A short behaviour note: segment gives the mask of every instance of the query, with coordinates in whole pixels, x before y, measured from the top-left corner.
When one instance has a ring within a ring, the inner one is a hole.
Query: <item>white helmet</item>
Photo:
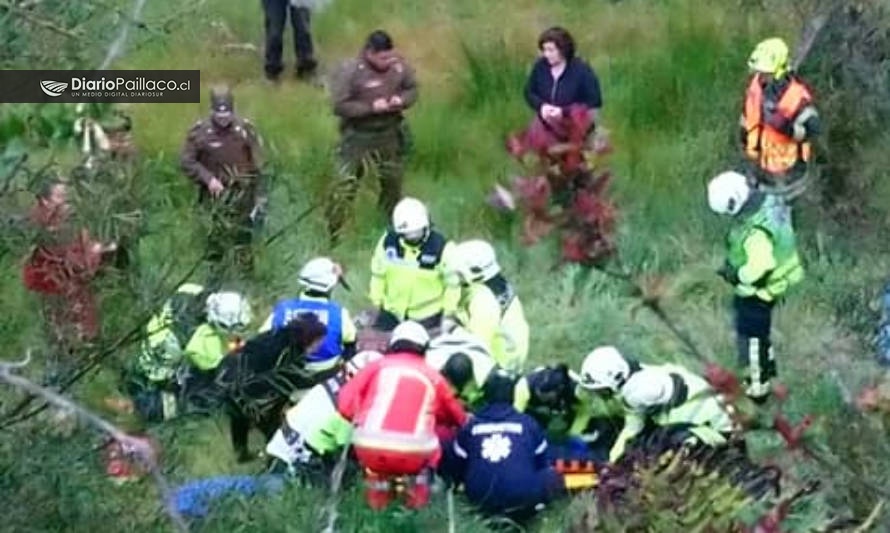
[[[400,200],[393,210],[392,219],[392,224],[395,231],[397,233],[408,241],[420,241],[425,237],[430,227],[429,213],[425,205],[420,201],[415,198],[407,197]]]
[[[663,406],[669,403],[674,393],[674,381],[671,374],[661,369],[651,368],[644,368],[632,375],[622,387],[621,392],[623,399],[631,409],[638,411],[645,411],[653,407]]]
[[[250,304],[241,294],[234,292],[218,292],[210,295],[207,299],[206,305],[208,322],[213,323],[227,329],[232,330],[247,327],[252,319],[252,313]]]
[[[340,266],[327,257],[317,257],[309,261],[304,265],[299,274],[299,283],[308,289],[326,293],[331,291],[338,283],[342,274],[342,270]]]
[[[458,245],[457,250],[459,261],[459,273],[466,282],[470,283],[489,280],[498,274],[501,270],[497,260],[495,250],[489,242],[477,239],[463,242]]]
[[[374,350],[364,350],[354,355],[350,360],[345,363],[344,368],[346,374],[350,379],[365,367],[371,363],[384,357],[382,353]]]
[[[400,341],[408,341],[422,347],[427,347],[430,341],[430,337],[426,329],[420,323],[409,320],[399,324],[392,332],[389,342],[389,347]]]
[[[631,366],[621,353],[613,346],[602,346],[595,349],[586,356],[581,366],[580,374],[570,372],[572,379],[576,381],[581,388],[593,391],[607,389],[617,392],[631,374]]]
[[[718,214],[725,215],[735,215],[740,211],[751,195],[751,188],[746,177],[742,174],[732,171],[727,171],[716,176],[708,183],[708,202],[711,210]]]

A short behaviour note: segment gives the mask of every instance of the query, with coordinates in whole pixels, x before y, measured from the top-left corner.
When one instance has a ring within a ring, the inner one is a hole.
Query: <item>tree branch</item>
[[[76,30],[72,30],[60,26],[48,20],[38,17],[19,6],[4,1],[0,3],[0,7],[33,24],[47,29],[73,39],[79,39],[82,35]]]
[[[24,360],[17,362],[0,362],[0,380],[14,387],[24,390],[33,395],[42,397],[48,402],[61,408],[75,413],[88,423],[108,434],[131,454],[151,473],[163,500],[164,509],[177,529],[183,532],[188,532],[189,528],[185,520],[173,504],[169,485],[161,472],[154,450],[143,441],[128,434],[97,414],[49,389],[43,387],[27,379],[12,373],[12,371],[23,368],[30,362],[31,354],[29,349]]]

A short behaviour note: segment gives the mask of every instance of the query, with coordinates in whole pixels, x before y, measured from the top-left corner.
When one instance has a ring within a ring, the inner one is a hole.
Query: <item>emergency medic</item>
[[[174,295],[165,302],[161,311],[150,318],[128,382],[128,387],[138,413],[148,421],[168,420],[177,415],[177,397],[179,393],[178,377],[183,363],[184,348],[199,326],[206,322],[206,302],[209,295],[202,285],[187,283],[179,287]]]
[[[253,268],[252,244],[254,229],[263,222],[267,202],[265,186],[261,172],[263,161],[259,137],[250,121],[234,115],[231,88],[219,86],[211,90],[211,116],[197,122],[189,131],[181,152],[181,167],[184,173],[199,186],[199,203],[209,210],[212,220],[212,226],[208,235],[207,260],[212,263],[214,277],[218,278],[222,273],[221,266],[224,256],[233,251],[236,263],[243,273],[250,274]]]
[[[336,406],[340,389],[362,369],[370,363],[384,357],[380,352],[364,351],[344,363],[338,374],[311,388],[296,405],[287,410],[284,422],[267,445],[265,452],[273,458],[269,472],[305,476],[314,481],[319,475],[326,475],[337,460],[337,453],[350,443],[353,426],[338,413]]]
[[[806,185],[807,167],[812,159],[811,141],[821,130],[820,120],[813,103],[813,97],[808,87],[790,71],[788,45],[780,38],[771,38],[759,43],[748,60],[749,69],[754,72],[747,88],[743,111],[740,121],[742,142],[744,154],[755,166],[758,180],[765,190],[791,198],[801,193]]]
[[[225,403],[229,415],[232,443],[239,462],[252,461],[256,456],[249,453],[248,444],[250,428],[256,427],[263,433],[266,443],[280,426],[281,415],[288,403],[290,397],[295,391],[309,389],[337,373],[336,367],[323,373],[308,372],[305,366],[306,356],[315,351],[324,340],[326,329],[315,314],[307,313],[297,316],[281,328],[262,333],[250,339],[224,359],[214,379],[214,399]]]
[[[197,327],[184,348],[185,360],[188,364],[188,370],[184,379],[185,394],[189,402],[198,408],[204,408],[208,405],[205,396],[212,384],[217,368],[227,355],[240,347],[252,319],[252,311],[249,303],[245,297],[235,292],[218,292],[209,296],[206,301],[206,322]]]
[[[356,352],[356,327],[349,312],[345,307],[331,299],[331,293],[338,284],[342,284],[348,289],[342,277],[342,267],[327,257],[317,257],[306,263],[300,272],[298,281],[304,289],[298,298],[280,300],[274,307],[272,312],[260,330],[262,332],[282,327],[296,316],[303,313],[314,313],[327,328],[326,339],[315,353],[309,354],[306,361],[306,369],[313,372],[322,372],[335,367],[342,359],[349,359]]]
[[[572,375],[580,387],[604,398],[617,398],[623,403],[624,419],[623,428],[609,451],[609,462],[615,462],[623,456],[629,442],[636,438],[641,438],[658,428],[665,428],[681,439],[696,438],[700,443],[711,446],[719,446],[727,443],[727,437],[733,430],[732,420],[722,400],[705,379],[678,365],[645,365],[626,357],[613,346],[601,346],[585,357],[579,373]]]
[[[584,394],[584,390],[578,386],[575,374],[564,364],[537,367],[517,381],[514,392],[514,406],[520,411],[529,414],[544,428],[550,441],[553,458],[606,461],[609,450],[620,430],[624,412],[622,407],[610,399]]]
[[[490,243],[482,240],[471,240],[458,244],[456,254],[463,288],[457,316],[459,322],[471,332],[480,337],[487,345],[495,360],[502,368],[518,373],[522,371],[528,355],[529,341],[529,327],[520,301],[513,286],[503,275],[494,250]]]
[[[477,404],[482,398],[483,386],[488,378],[498,367],[480,339],[462,328],[458,327],[448,333],[442,334],[431,340],[425,359],[427,363],[445,377],[455,390],[458,397],[463,401],[465,406],[471,407]]]
[[[371,275],[369,295],[372,304],[380,310],[374,328],[389,331],[404,320],[417,321],[429,330],[439,328],[448,332],[456,323],[454,318],[460,297],[460,285],[454,262],[454,245],[440,233],[432,228],[426,206],[417,199],[408,197],[401,200],[393,210],[392,227],[379,240],[371,261]]]
[[[440,441],[453,437],[457,429],[466,422],[467,414],[444,378],[425,363],[423,358],[430,341],[427,331],[417,322],[405,321],[393,330],[386,357],[367,366],[343,387],[338,397],[338,411],[355,425],[352,441],[358,461],[365,471],[367,503],[374,509],[383,509],[390,501],[394,482],[405,485],[406,507],[420,508],[429,501],[432,472],[438,465],[442,454]]]
[[[620,395],[626,406],[625,424],[610,453],[609,460],[614,462],[621,458],[628,444],[637,439],[641,441],[648,435],[654,435],[656,431],[664,431],[667,438],[673,445],[696,444],[712,447],[720,447],[728,445],[735,428],[729,412],[723,400],[703,378],[678,365],[667,364],[646,367],[637,372],[632,373],[620,390]]]
[[[712,179],[708,186],[708,203],[715,213],[732,217],[734,224],[727,237],[727,258],[724,265],[717,273],[734,287],[734,308],[739,360],[747,374],[747,395],[756,401],[763,401],[771,391],[770,380],[777,375],[776,361],[771,342],[772,312],[774,307],[785,295],[789,288],[803,280],[804,272],[796,246],[796,239],[789,205],[776,196],[765,194],[750,187],[745,176],[735,172],[724,172]]]
[[[488,515],[505,515],[514,520],[523,521],[531,517],[546,504],[566,490],[562,476],[549,466],[547,453],[548,443],[543,430],[533,418],[516,410],[512,404],[514,379],[502,371],[494,373],[484,386],[485,405],[459,432],[448,455],[446,476],[464,485],[467,499]]]
[[[409,149],[410,139],[404,112],[416,102],[418,91],[414,70],[395,49],[391,38],[385,31],[377,30],[368,36],[364,47],[358,57],[346,62],[331,79],[331,95],[334,114],[340,118],[340,143],[338,147],[339,171],[340,175],[331,192],[326,212],[332,246],[336,244],[343,228],[350,216],[360,180],[370,169],[374,169],[380,183],[379,208],[388,218],[402,196],[403,160]]]

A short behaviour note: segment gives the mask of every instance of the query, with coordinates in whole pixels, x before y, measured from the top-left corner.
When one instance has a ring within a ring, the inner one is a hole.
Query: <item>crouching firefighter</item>
[[[791,209],[782,199],[751,189],[744,175],[734,172],[724,172],[712,179],[708,186],[708,199],[710,207],[715,213],[732,217],[734,224],[727,237],[727,259],[718,274],[735,288],[733,303],[740,364],[747,372],[747,395],[755,401],[764,401],[771,391],[770,380],[777,376],[776,360],[771,342],[772,312],[775,304],[783,298],[789,288],[803,280],[804,272],[796,246],[796,239],[791,217]]]
[[[360,353],[342,365],[341,371],[336,375],[310,389],[300,401],[286,412],[284,423],[267,444],[266,453],[271,456],[270,473],[287,473],[313,481],[325,479],[337,460],[337,452],[350,443],[352,425],[341,416],[336,408],[338,394],[343,386],[368,364],[384,357],[378,352],[366,351]]]
[[[355,354],[357,330],[349,312],[345,307],[331,299],[331,293],[338,284],[342,284],[344,288],[349,289],[342,277],[342,267],[327,257],[317,257],[307,262],[299,273],[299,283],[304,289],[298,298],[286,299],[279,301],[259,332],[279,329],[299,315],[305,313],[314,314],[326,327],[326,337],[320,346],[306,357],[305,367],[307,371],[315,373],[325,372],[334,368],[343,360],[347,360]]]
[[[531,517],[546,504],[565,492],[564,480],[558,472],[549,466],[547,454],[548,443],[543,431],[536,421],[528,415],[518,412],[512,404],[514,380],[500,370],[491,376],[484,386],[485,405],[460,431],[443,464],[445,477],[464,485],[468,500],[488,515],[505,515],[514,520],[523,521]]]
[[[735,429],[729,410],[719,394],[714,391],[705,379],[678,365],[667,364],[644,367],[630,375],[620,388],[620,395],[626,406],[625,424],[610,453],[610,462],[615,462],[623,456],[629,443],[644,446],[649,439],[660,448],[678,446],[687,444],[719,447],[728,445]]]
[[[425,363],[423,358],[430,340],[427,332],[418,322],[406,321],[394,328],[386,357],[367,366],[343,387],[338,397],[338,411],[355,425],[352,441],[358,461],[365,470],[366,496],[368,504],[375,509],[385,508],[390,503],[392,490],[404,489],[405,504],[409,508],[419,508],[429,503],[431,475],[439,463],[442,455],[440,441],[452,437],[458,428],[466,422],[467,414],[443,377]]]

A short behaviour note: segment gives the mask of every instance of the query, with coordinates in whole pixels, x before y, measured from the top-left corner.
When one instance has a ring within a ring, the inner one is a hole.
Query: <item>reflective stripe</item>
[[[458,440],[455,440],[453,445],[453,449],[456,454],[460,457],[466,459],[468,456],[467,452],[461,447],[457,441]]]
[[[548,446],[548,444],[546,440],[542,440],[542,441],[539,446],[535,449],[535,454],[538,455],[545,452]]]

